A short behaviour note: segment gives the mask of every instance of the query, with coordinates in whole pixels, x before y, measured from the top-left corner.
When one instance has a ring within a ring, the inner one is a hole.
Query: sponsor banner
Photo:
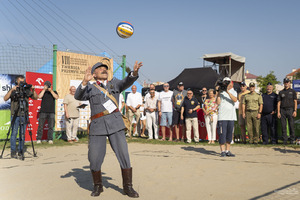
[[[296,92],[300,92],[300,80],[293,80],[293,88]]]
[[[98,62],[101,62],[109,66],[109,75],[108,79],[111,80],[113,76],[113,60],[105,57],[94,56],[90,55],[80,54],[68,52],[64,52],[58,51],[57,54],[56,86],[58,94],[60,99],[58,99],[56,109],[56,125],[55,130],[58,131],[65,130],[65,124],[64,111],[63,100],[66,95],[69,94],[69,90],[70,86],[74,86],[77,88],[80,84],[88,67],[91,66],[91,67]],[[87,130],[87,123],[90,116],[90,108],[88,103],[84,101],[81,103],[88,104],[88,106],[84,109],[80,109],[80,115],[79,130]]]
[[[29,122],[26,129],[25,137],[25,141],[30,141],[30,137],[29,132],[31,129],[32,133],[32,137],[34,141],[36,140],[37,132],[38,129],[39,113],[41,106],[41,99],[36,100],[30,99],[29,100],[29,114],[28,112],[29,118]],[[38,94],[43,90],[44,86],[44,82],[49,81],[50,81],[52,85],[52,76],[51,74],[47,74],[31,72],[26,72],[26,81],[28,84],[32,84],[35,88],[36,93]],[[47,138],[48,122],[46,121],[43,128],[43,133],[42,140],[46,140]]]
[[[6,139],[9,128],[11,123],[11,119],[10,104],[11,103],[10,98],[8,101],[4,101],[4,97],[11,88],[15,86],[15,78],[19,75],[1,74],[0,77],[0,121],[0,139]]]

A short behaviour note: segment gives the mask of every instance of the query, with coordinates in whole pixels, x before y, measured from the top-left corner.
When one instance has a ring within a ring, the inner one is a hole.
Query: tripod
[[[2,158],[8,139],[9,136],[11,131],[14,127],[17,117],[19,117],[19,126],[20,127],[16,127],[17,129],[19,128],[19,137],[21,138],[21,142],[19,139],[19,146],[21,157],[20,159],[23,160],[25,159],[24,154],[24,150],[23,150],[25,139],[25,135],[26,127],[29,121],[28,113],[25,113],[25,110],[26,102],[24,98],[24,94],[26,94],[25,92],[21,92],[21,94],[18,98],[19,102],[18,108],[14,111],[13,118],[11,122],[11,124],[9,128],[5,142],[0,158]],[[32,137],[32,132],[30,127],[29,133],[31,141],[33,152],[34,157],[36,157],[36,153],[34,147]]]

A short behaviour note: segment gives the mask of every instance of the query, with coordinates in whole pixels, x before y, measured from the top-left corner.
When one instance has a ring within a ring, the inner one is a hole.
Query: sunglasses
[[[168,85],[164,85],[163,87],[170,87]]]
[[[202,90],[204,92],[208,90]]]

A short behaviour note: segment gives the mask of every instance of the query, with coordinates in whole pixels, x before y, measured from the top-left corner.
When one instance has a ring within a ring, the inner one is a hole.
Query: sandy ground
[[[219,146],[197,145],[157,145],[134,143],[130,143],[129,148],[133,170],[133,181],[134,187],[140,194],[140,199],[146,200],[181,199],[185,200],[198,199],[300,199],[300,151],[291,148],[277,147],[270,148],[258,147],[232,147],[232,152],[236,154],[235,158],[228,157],[224,158],[219,157]],[[92,186],[92,179],[87,158],[87,144],[78,144],[71,146],[40,148],[36,149],[38,157],[32,157],[29,146],[25,161],[10,159],[8,150],[4,152],[4,157],[0,162],[0,199],[7,200],[50,200],[105,199],[109,200],[130,199],[122,194],[122,181],[120,168],[116,158],[109,145],[107,147],[107,153],[102,167],[104,191],[99,197],[90,197]]]

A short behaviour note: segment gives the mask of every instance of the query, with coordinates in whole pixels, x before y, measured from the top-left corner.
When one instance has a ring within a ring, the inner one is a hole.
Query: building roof
[[[245,79],[256,79],[258,76],[255,75],[250,73],[245,73]]]
[[[294,71],[286,75],[287,76],[293,76],[297,73],[300,72],[300,68],[299,68]]]

